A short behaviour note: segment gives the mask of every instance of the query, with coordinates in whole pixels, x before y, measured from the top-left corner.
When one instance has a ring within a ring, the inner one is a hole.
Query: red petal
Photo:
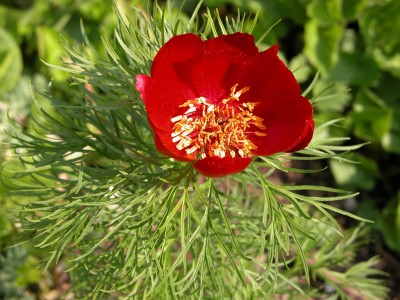
[[[162,154],[166,156],[171,157],[175,159],[180,161],[187,162],[195,160],[196,159],[191,159],[184,157],[180,155],[176,155],[176,154],[171,152],[165,147],[157,134],[155,134],[154,137],[156,149]]]
[[[154,126],[162,130],[172,132],[172,125],[171,118],[176,116],[183,112],[179,106],[188,100],[196,98],[195,93],[182,82],[175,79],[167,80],[157,80],[145,75],[138,75],[136,78],[136,87],[140,93],[142,99],[143,99],[148,117],[152,122]]]
[[[151,101],[149,95],[148,95],[150,91],[154,88],[154,80],[150,77],[146,75],[137,75],[135,78],[136,82],[135,86],[138,91],[139,91],[141,98],[143,101],[145,105],[150,101]]]
[[[233,81],[239,82],[239,89],[250,85],[250,90],[242,95],[240,100],[244,102],[259,102],[254,111],[254,114],[264,119],[264,123],[267,127],[267,136],[262,137],[251,134],[249,137],[258,148],[251,153],[258,155],[270,155],[279,152],[287,151],[299,143],[307,125],[308,120],[312,120],[312,107],[308,100],[300,96],[300,88],[293,74],[277,56],[278,46],[274,46],[247,60],[237,74],[233,75]],[[251,130],[257,130],[255,127]]]
[[[249,101],[254,102],[273,101],[274,98],[283,94],[287,94],[300,95],[300,88],[293,74],[277,56],[278,46],[274,46],[247,60],[233,77],[233,81],[239,84],[238,88],[250,86],[250,90],[244,94],[240,99],[245,102]]]
[[[155,145],[157,150],[162,154],[166,156],[173,157],[173,153],[172,153],[165,148],[165,147],[162,143],[158,135],[156,133],[154,136]]]
[[[176,71],[179,78],[185,79],[187,83],[195,93],[196,97],[202,96],[212,101],[215,100],[221,100],[227,97],[230,93],[230,89],[233,85],[230,79],[231,75],[241,66],[234,61],[238,61],[237,57],[241,54],[237,51],[226,50],[228,51],[204,55],[201,59],[196,62],[191,60],[186,63],[177,66]]]
[[[291,148],[290,150],[286,150],[286,152],[293,152],[298,151],[303,149],[308,145],[311,140],[313,136],[314,128],[315,125],[313,120],[311,119],[312,120],[307,120],[306,125],[306,126],[304,129],[303,133],[299,139]]]
[[[278,97],[261,103],[254,109],[254,114],[265,119],[263,123],[267,126],[266,132],[268,136],[260,137],[252,134],[248,136],[258,148],[251,153],[263,156],[281,152],[289,151],[293,148],[297,149],[297,145],[304,139],[304,142],[308,142],[306,138],[310,138],[312,137],[312,130],[310,133],[305,129],[309,127],[312,121],[312,114],[313,110],[311,105],[307,99],[301,96],[296,96],[289,95]],[[311,133],[310,137],[307,135]]]
[[[239,50],[243,54],[251,56],[258,54],[258,49],[254,42],[254,38],[252,35],[245,33],[233,33],[235,34],[223,35],[205,41],[204,44],[206,53],[217,53],[222,51],[226,51]]]
[[[237,173],[247,168],[253,158],[233,158],[227,157],[223,158],[215,157],[208,157],[195,162],[194,166],[200,173],[208,177],[221,177],[232,174]]]
[[[151,119],[149,119],[149,123],[151,128],[152,128],[154,135],[155,146],[158,151],[162,154],[176,159],[180,161],[186,161],[184,162],[193,161],[197,159],[195,158],[197,157],[188,155],[183,151],[181,151],[177,150],[175,145],[172,141],[171,137],[171,131],[167,132],[160,130],[155,126],[154,125]]]
[[[179,150],[176,148],[176,144],[172,142],[171,134],[172,130],[172,129],[168,131],[163,131],[156,128],[154,130],[160,142],[166,150],[167,151],[172,155],[169,156],[176,158],[177,160],[184,161],[192,161],[196,160],[196,153],[189,155],[186,154],[185,150]]]
[[[169,76],[175,76],[174,66],[177,64],[192,58],[202,55],[204,52],[204,48],[203,43],[200,38],[196,35],[188,33],[189,34],[185,34],[172,37],[169,41],[162,46],[156,55],[152,64],[151,72],[151,76],[165,80],[170,80]]]

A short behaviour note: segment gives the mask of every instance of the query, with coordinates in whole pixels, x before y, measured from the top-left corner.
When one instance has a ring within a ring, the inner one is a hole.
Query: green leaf
[[[64,55],[64,51],[59,42],[59,36],[58,32],[54,29],[49,27],[43,26],[37,26],[36,31],[38,46],[39,58],[48,63],[56,65],[60,65],[62,62],[62,56]],[[58,81],[65,81],[68,79],[69,75],[54,68],[50,68],[52,69],[48,69],[52,76]]]
[[[357,137],[366,141],[380,142],[381,138],[390,130],[393,120],[393,110],[389,107],[387,107],[386,103],[381,99],[368,90],[365,89],[358,92],[355,99],[353,107],[353,111],[350,112],[349,116],[349,120],[353,127],[354,133]]]
[[[12,9],[9,7],[4,6],[0,5],[0,28],[2,28],[7,31],[18,42],[20,42],[22,37],[19,33],[19,29],[21,22],[20,22],[22,15],[19,10]]]
[[[399,79],[395,77],[390,74],[385,72],[386,73],[383,73],[380,79],[378,86],[374,88],[375,93],[382,99],[384,99],[384,101],[388,106],[398,109],[396,110],[400,110],[400,102],[398,101],[400,93],[400,88]]]
[[[354,134],[359,138],[368,141],[379,142],[384,135],[388,132],[393,116],[391,109],[385,109],[370,107],[366,107],[360,112],[354,112],[350,114],[350,119],[353,124],[354,128]]]
[[[342,0],[313,0],[307,7],[307,11],[309,16],[314,19],[319,23],[325,25],[331,25],[336,22],[341,21],[342,17],[341,8],[342,4]]]
[[[6,209],[2,207],[0,207],[0,241],[6,236],[10,234],[12,231],[12,226],[7,215]],[[0,196],[2,192],[2,190],[1,192],[2,187],[0,183]]]
[[[392,122],[390,126],[390,128],[382,137],[381,143],[383,148],[386,151],[394,153],[400,154],[400,109],[398,108],[393,108],[393,117]]]
[[[236,0],[235,6],[246,11],[251,11],[254,15],[258,12],[261,17],[258,19],[258,23],[253,33],[257,37],[262,36],[266,29],[270,29],[280,20],[289,20],[301,26],[307,21],[306,7],[306,3],[311,0],[296,0],[286,1],[276,0],[272,1],[248,0]],[[276,43],[279,37],[284,38],[288,36],[288,27],[279,25],[275,27],[271,32],[269,32],[266,38],[266,43],[269,44]],[[218,0],[218,7],[221,7],[221,5],[224,1]]]
[[[348,53],[341,53],[339,56],[339,60],[329,75],[329,79],[335,82],[343,82],[348,84],[353,85],[367,86],[372,84],[376,80],[377,80],[380,74],[379,70],[372,58],[362,53],[346,54]]]
[[[390,130],[383,135],[381,140],[381,144],[384,150],[388,152],[397,153],[395,154],[400,154],[400,132],[398,132]]]
[[[377,225],[384,237],[386,244],[392,249],[396,251],[400,251],[400,196],[400,192],[398,192],[397,196],[389,202],[389,203],[383,210],[381,215],[377,222]]]
[[[345,84],[341,83],[334,83],[330,81],[320,79],[315,85],[313,92],[313,99],[315,106],[319,112],[342,112],[351,99],[351,97],[348,93],[349,89]]]
[[[21,75],[23,66],[22,55],[20,49],[18,45],[12,36],[6,31],[0,27],[0,93],[8,90],[15,86],[19,79]]]
[[[307,60],[304,55],[304,54],[301,53],[299,54],[293,58],[291,60],[289,64],[289,68],[294,74],[298,82],[300,83],[304,82],[309,79],[309,78],[311,74],[311,68]]]
[[[380,67],[390,72],[396,77],[400,77],[400,39],[398,38],[400,35],[400,18],[398,18],[398,13],[400,10],[400,1],[382,1],[378,4],[370,7],[360,19],[360,27],[369,50]]]
[[[307,3],[311,0],[301,0],[281,1],[260,1],[258,2],[265,6],[267,12],[274,10],[276,14],[279,19],[283,18],[292,19],[295,23],[300,24],[304,24],[307,19]],[[243,1],[246,2],[248,1]]]
[[[371,190],[375,185],[375,180],[378,171],[378,167],[375,161],[364,156],[360,154],[354,154],[351,159],[360,163],[354,164],[342,161],[334,160],[330,160],[330,166],[331,170],[336,182],[341,186],[346,189],[356,189],[361,188],[367,190]]]
[[[336,63],[338,59],[338,51],[340,39],[344,30],[341,25],[337,23],[332,24],[329,26],[322,26],[317,20],[313,19],[306,23],[305,28],[305,47],[304,52],[310,61],[313,63],[316,68],[320,69],[323,75],[327,75],[329,71]]]
[[[34,284],[38,282],[41,276],[41,271],[39,268],[39,261],[36,257],[29,255],[23,264],[17,268],[16,273],[17,274],[16,283],[21,286],[27,286],[31,284]]]
[[[88,19],[96,21],[100,21],[106,17],[109,13],[110,9],[112,9],[111,5],[111,2],[108,3],[101,0],[93,0],[89,1],[85,1],[81,3],[78,7],[80,13],[86,18],[84,19]]]
[[[351,21],[355,20],[358,16],[368,4],[371,0],[343,0],[342,3],[342,13],[344,17],[347,21]]]

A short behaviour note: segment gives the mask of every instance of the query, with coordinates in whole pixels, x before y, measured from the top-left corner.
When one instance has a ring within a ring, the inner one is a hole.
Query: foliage
[[[351,298],[363,292],[368,299],[383,299],[387,291],[376,277],[382,275],[374,268],[376,257],[362,263],[355,260],[360,240],[367,239],[365,231],[351,230],[340,236],[340,227],[329,211],[354,216],[325,202],[355,196],[336,189],[305,186],[299,189],[274,182],[275,174],[300,171],[291,166],[293,162],[328,160],[336,182],[345,188],[370,190],[359,207],[363,216],[377,221],[375,228],[381,231],[389,247],[399,251],[399,199],[394,183],[384,193],[391,202],[378,200],[374,188],[386,178],[382,168],[389,159],[397,161],[400,152],[398,62],[398,26],[393,26],[396,1],[341,0],[251,1],[205,1],[205,7],[220,7],[221,15],[200,8],[203,18],[188,18],[175,7],[157,8],[149,15],[140,8],[130,10],[124,1],[115,2],[120,14],[115,21],[109,5],[92,0],[78,6],[78,1],[64,0],[48,5],[47,1],[38,1],[25,7],[0,6],[0,46],[0,97],[0,126],[13,136],[17,161],[8,159],[1,170],[0,200],[6,208],[17,208],[11,200],[27,205],[20,215],[25,218],[28,238],[35,232],[35,244],[45,252],[51,251],[46,267],[59,260],[69,261],[72,280],[78,296],[92,298],[107,293],[112,297],[135,295],[213,298],[222,295],[251,298],[264,297],[271,294],[293,297]],[[191,29],[205,38],[226,31],[253,31],[261,48],[278,41],[289,65],[305,88],[311,84],[309,95],[314,101],[320,126],[310,147],[298,155],[281,157],[275,156],[258,161],[243,174],[216,181],[206,180],[192,172],[191,167],[160,156],[155,152],[144,110],[133,84],[134,75],[146,73],[157,50],[171,35]],[[14,220],[6,220],[2,209],[1,246],[12,242]],[[10,282],[9,292],[21,295],[30,282],[21,282],[16,275]],[[361,142],[373,142],[361,150],[350,147],[347,138],[332,138],[351,135]],[[32,272],[38,263],[24,253],[25,267]],[[30,115],[29,80],[33,83],[35,104]],[[47,65],[62,66],[50,68],[38,62],[26,63],[38,54]],[[18,267],[0,264],[1,276]],[[337,156],[334,151],[357,151],[356,155]],[[196,8],[197,1],[182,8],[191,14]],[[12,126],[4,107],[9,107],[9,115],[20,124]],[[257,22],[244,11],[255,13],[259,9]],[[79,18],[83,19],[84,34],[80,34]],[[264,36],[265,31],[279,20],[283,20]],[[315,69],[320,70],[320,78],[314,82]],[[0,135],[0,141],[10,141],[9,135]],[[13,251],[0,249],[4,258]],[[331,122],[326,121],[344,117],[344,122]],[[12,289],[13,282],[19,282],[20,287]],[[10,198],[9,189],[18,192]],[[244,282],[248,288],[237,289]],[[237,18],[236,6],[242,12]],[[235,17],[225,20],[223,14]],[[58,31],[63,32],[60,44]],[[115,34],[110,33],[117,22]],[[27,129],[20,134],[21,125]],[[51,85],[43,85],[51,78]]]
[[[0,190],[0,298],[11,299],[28,299],[37,285],[42,273],[38,270],[39,261],[46,252],[39,253],[34,251],[27,245],[21,245],[15,248],[8,248],[16,242],[15,236],[18,231],[18,224],[12,213],[22,204],[28,201],[29,197],[11,196],[10,191],[19,187],[10,181],[11,173],[15,170],[20,169],[20,164],[16,162],[8,162],[12,154],[7,144],[12,140],[11,135],[15,133],[15,128],[10,119],[21,127],[32,129],[33,124],[31,120],[39,117],[40,112],[32,106],[32,90],[42,90],[52,86],[54,92],[60,95],[69,95],[65,90],[68,77],[65,73],[52,69],[47,68],[38,58],[57,64],[61,63],[60,58],[66,59],[62,47],[59,43],[59,33],[62,32],[63,37],[76,43],[84,42],[80,33],[80,19],[85,24],[86,32],[100,51],[100,46],[98,30],[100,26],[109,31],[115,26],[115,16],[107,13],[112,10],[112,3],[97,5],[99,1],[85,1],[85,5],[80,5],[79,1],[68,0],[56,1],[1,1],[0,8],[0,163],[7,161],[7,168],[0,168],[1,175]],[[35,93],[37,101],[48,111],[52,111],[46,99]],[[42,284],[42,289],[50,280],[46,278]],[[119,1],[118,5],[124,5],[124,1]]]
[[[237,7],[241,10],[259,14],[259,21],[253,32],[259,36],[262,30],[271,27],[280,19],[280,23],[271,30],[265,40],[268,45],[278,42],[290,65],[303,66],[295,75],[306,87],[311,81],[316,70],[320,71],[321,77],[312,94],[320,96],[320,101],[315,105],[319,119],[344,118],[344,125],[341,129],[331,128],[327,134],[333,133],[353,137],[361,142],[367,142],[371,144],[356,153],[356,160],[362,162],[357,165],[331,162],[333,175],[338,185],[344,188],[359,189],[371,192],[363,193],[360,213],[375,220],[382,219],[392,224],[399,218],[398,214],[392,213],[383,217],[380,210],[389,211],[393,207],[399,206],[397,195],[399,191],[396,183],[400,177],[399,171],[391,166],[399,164],[400,144],[400,104],[399,68],[400,62],[399,49],[400,45],[398,19],[394,15],[400,8],[397,0],[336,0],[252,1],[230,0],[222,2],[228,3],[228,10],[220,8],[228,14],[234,14]],[[376,226],[392,250],[399,252],[399,232],[398,227],[388,226]],[[221,1],[206,0],[205,4],[211,7],[221,7]],[[389,242],[387,236],[392,236],[397,242]],[[384,185],[385,189],[378,191],[378,186]],[[188,6],[194,5],[194,1],[189,1]]]

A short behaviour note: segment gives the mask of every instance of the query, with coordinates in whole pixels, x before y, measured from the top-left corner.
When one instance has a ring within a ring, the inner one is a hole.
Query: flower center
[[[199,154],[202,158],[215,156],[222,158],[226,156],[234,157],[239,156],[243,158],[247,156],[258,147],[248,138],[248,134],[254,134],[258,136],[266,136],[266,127],[263,123],[263,119],[253,114],[253,110],[258,103],[251,102],[243,103],[239,102],[239,97],[250,89],[250,87],[246,87],[236,92],[238,83],[231,88],[231,93],[229,97],[217,103],[211,103],[206,97],[200,97],[193,100],[188,100],[179,107],[189,107],[184,114],[173,117],[171,120],[173,124],[172,140],[178,150],[185,150],[186,154]]]

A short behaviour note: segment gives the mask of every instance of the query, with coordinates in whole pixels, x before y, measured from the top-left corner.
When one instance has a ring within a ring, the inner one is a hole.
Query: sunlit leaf
[[[330,25],[342,20],[342,15],[341,7],[342,3],[342,0],[312,0],[310,4],[307,7],[308,15],[319,23],[323,25]]]
[[[400,11],[400,1],[383,1],[370,7],[362,16],[360,20],[360,27],[369,50],[373,55],[376,61],[380,67],[390,72],[395,76],[400,77],[400,40],[394,37],[400,36],[400,20],[398,17],[398,11]]]
[[[0,27],[0,93],[1,93],[14,87],[18,81],[21,75],[23,67],[22,56],[19,46],[11,35],[6,31]]]
[[[352,164],[347,162],[343,162],[336,160],[330,160],[330,166],[331,170],[336,182],[341,186],[346,189],[356,189],[361,188],[367,190],[371,190],[375,185],[375,179],[378,174],[378,167],[375,161],[367,158],[361,155],[354,155],[350,158],[356,162]]]
[[[321,25],[316,19],[312,19],[305,24],[305,47],[304,52],[312,63],[326,75],[338,60],[338,51],[339,43],[343,30],[340,24],[336,23],[326,26]]]

